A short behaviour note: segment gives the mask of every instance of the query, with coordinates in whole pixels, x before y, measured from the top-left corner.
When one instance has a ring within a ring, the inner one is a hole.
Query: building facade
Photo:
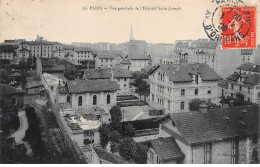
[[[191,100],[195,98],[199,98],[205,100],[210,101],[213,103],[218,103],[219,101],[217,92],[217,88],[218,80],[221,79],[216,72],[215,72],[206,64],[172,64],[170,65],[161,65],[156,68],[149,76],[150,82],[150,103],[155,103],[160,105],[165,108],[169,112],[182,112],[189,111],[189,107],[188,105]]]

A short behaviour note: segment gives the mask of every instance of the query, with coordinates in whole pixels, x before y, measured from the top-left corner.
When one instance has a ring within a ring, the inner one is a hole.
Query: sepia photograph
[[[255,0],[0,0],[0,164],[139,164],[260,164],[260,114],[260,71],[259,12],[260,0]]]

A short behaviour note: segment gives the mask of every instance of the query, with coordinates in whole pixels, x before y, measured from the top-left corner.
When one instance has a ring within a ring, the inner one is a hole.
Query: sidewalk
[[[18,130],[13,134],[9,137],[14,137],[16,144],[20,144],[24,142],[22,140],[25,136],[25,132],[28,128],[28,124],[26,115],[25,111],[19,111],[18,114],[20,121],[20,126]]]

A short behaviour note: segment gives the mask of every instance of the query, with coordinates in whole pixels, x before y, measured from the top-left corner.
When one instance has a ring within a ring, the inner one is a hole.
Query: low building
[[[92,80],[95,79],[111,79],[117,82],[120,87],[120,90],[117,91],[118,94],[130,94],[130,79],[132,76],[130,72],[126,69],[116,68],[101,68],[103,69],[99,69],[93,70],[95,69],[90,69],[84,70],[83,80],[84,79]]]
[[[109,152],[104,150],[101,147],[95,146],[90,147],[92,148],[92,156],[91,161],[92,159],[91,163],[94,164],[129,164],[129,163],[126,159],[122,157]]]
[[[150,103],[155,103],[165,107],[167,112],[182,112],[189,111],[188,105],[191,100],[195,98],[199,98],[214,103],[218,103],[219,101],[217,89],[218,81],[222,78],[206,64],[188,64],[184,63],[180,64],[159,65],[156,69],[151,72],[149,76],[150,84]]]
[[[130,60],[131,64],[130,72],[131,71],[141,71],[141,69],[149,65],[150,59],[148,56],[142,55],[133,55],[125,57],[128,58]]]
[[[150,147],[147,153],[147,163],[150,164],[175,164],[180,163],[183,158],[184,158],[184,154],[181,151],[174,138],[170,137],[165,137],[167,138],[160,138],[152,140],[149,141],[150,145]]]
[[[30,76],[32,77],[27,77],[26,80],[26,89],[28,94],[31,95],[43,95],[44,93],[44,87],[41,81],[41,78],[38,76]]]
[[[21,73],[17,72],[15,72],[9,76],[11,81],[14,82],[18,82],[18,83],[22,81],[22,77],[23,77]]]
[[[256,159],[260,158],[259,149],[260,140],[259,137],[259,108],[257,105],[234,107],[222,109],[214,109],[208,110],[207,106],[201,105],[200,110],[201,111],[178,113],[174,113],[170,114],[160,121],[163,123],[160,126],[160,137],[173,137],[178,146],[185,157],[178,163],[193,164],[206,164],[210,163],[215,164],[229,164],[233,163],[246,164],[252,163]]]
[[[5,84],[0,84],[0,101],[1,107],[6,106],[10,106],[18,108],[18,109],[23,108],[24,104],[24,95],[25,91],[9,86]]]
[[[116,100],[117,90],[120,90],[119,86],[116,81],[112,81],[108,79],[98,79],[96,80],[78,80],[68,81],[67,85],[62,86],[61,84],[57,90],[57,94],[56,99],[57,103],[63,104],[64,106],[68,106],[75,111],[80,110],[94,106],[97,106],[103,108],[107,113],[111,107],[116,104]]]

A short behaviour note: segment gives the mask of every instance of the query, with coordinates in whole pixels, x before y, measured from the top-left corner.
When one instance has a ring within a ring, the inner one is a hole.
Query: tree
[[[150,88],[149,84],[143,79],[147,79],[148,77],[148,75],[143,74],[145,73],[140,72],[136,72],[132,74],[132,76],[134,79],[133,87],[134,86],[136,87],[136,91],[139,95],[141,99],[141,96],[145,96],[144,97],[146,101],[146,97],[150,94]]]
[[[1,127],[4,133],[4,134],[8,135],[9,134],[13,131],[17,130],[19,128],[20,122],[18,115],[18,113],[17,109],[13,108],[10,106],[5,106],[3,109],[3,114],[1,118]]]
[[[99,127],[98,131],[100,135],[100,145],[101,145],[103,149],[105,149],[109,141],[109,137],[108,135],[110,132],[110,128],[108,124],[104,123]]]
[[[208,101],[206,102],[202,100],[197,98],[193,99],[189,102],[189,110],[192,111],[198,111],[199,109],[200,104],[202,104],[204,102],[206,103],[208,109],[219,108],[221,108],[221,106],[218,106],[218,105]]]
[[[111,116],[111,119],[112,123],[117,123],[121,122],[122,118],[121,107],[117,105],[114,106],[113,105],[109,111]]]
[[[189,102],[189,110],[192,111],[198,111],[199,110],[199,106],[202,102],[203,101],[197,98],[193,99]]]
[[[120,142],[118,150],[120,155],[121,156],[127,159],[128,160],[130,160],[137,156],[136,153],[137,155],[137,146],[135,142],[134,142],[132,138],[127,137],[125,138]]]
[[[125,136],[130,137],[136,136],[135,135],[135,128],[131,125],[133,124],[129,123],[124,127],[124,131],[123,131]]]

